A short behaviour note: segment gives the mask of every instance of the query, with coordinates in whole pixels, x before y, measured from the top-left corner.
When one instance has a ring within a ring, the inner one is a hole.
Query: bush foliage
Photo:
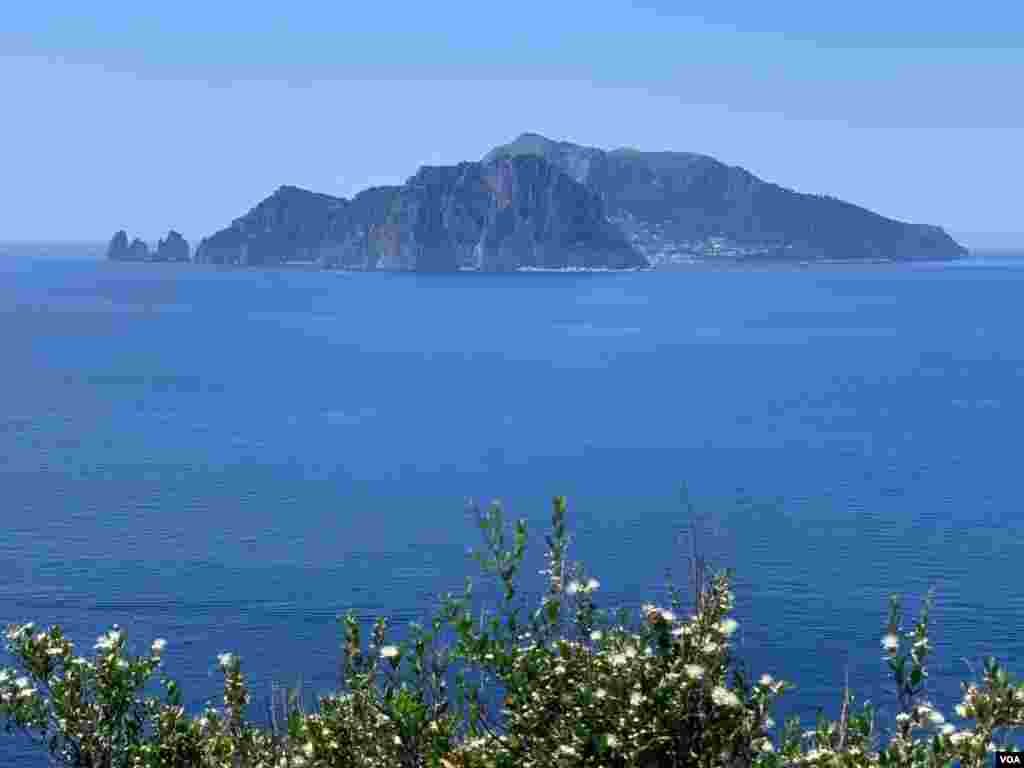
[[[238,656],[226,652],[217,658],[224,678],[223,705],[186,715],[177,684],[164,673],[161,657],[166,641],[155,640],[146,656],[127,653],[125,632],[117,626],[97,640],[92,657],[80,655],[58,626],[37,630],[32,623],[7,627],[7,648],[18,667],[0,669],[0,716],[8,732],[25,731],[58,763],[79,768],[291,768],[560,768],[570,766],[616,768],[847,766],[982,766],[995,748],[997,731],[1024,724],[1024,690],[993,660],[987,660],[981,680],[962,684],[963,698],[954,711],[963,724],[955,727],[926,697],[930,593],[912,630],[902,631],[899,599],[894,595],[881,644],[888,674],[895,684],[898,705],[893,732],[884,747],[871,705],[855,710],[848,687],[842,694],[838,721],[819,716],[816,728],[802,733],[799,718],[791,718],[773,739],[772,703],[790,684],[765,674],[753,680],[734,657],[730,638],[736,628],[729,571],[712,572],[695,550],[690,560],[691,593],[686,611],[679,590],[671,589],[671,606],[643,605],[634,623],[625,609],[615,617],[595,605],[601,584],[579,564],[566,561],[565,500],[555,497],[546,552],[545,593],[535,611],[524,610],[515,585],[527,539],[525,520],[506,530],[499,505],[475,513],[487,546],[475,556],[503,587],[498,613],[476,619],[470,610],[471,580],[460,597],[446,594],[428,629],[413,623],[408,641],[388,644],[386,619],[377,618],[365,648],[355,614],[341,616],[342,646],[339,692],[319,697],[312,713],[302,709],[300,692],[273,689],[266,724],[250,723],[243,714],[251,698]],[[501,685],[504,707],[489,713],[484,694],[487,679]],[[461,670],[450,692],[448,668],[452,660],[480,673],[481,684],[469,683]],[[440,644],[441,629],[454,629],[454,643]],[[159,681],[160,695],[144,695],[149,681]]]

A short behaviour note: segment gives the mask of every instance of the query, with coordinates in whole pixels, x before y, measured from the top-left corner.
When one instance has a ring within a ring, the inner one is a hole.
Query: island
[[[246,266],[304,264],[336,269],[412,271],[625,270],[696,261],[900,261],[957,259],[968,253],[939,226],[904,223],[831,197],[799,193],[762,180],[747,171],[701,154],[620,149],[607,151],[526,133],[492,150],[481,159],[448,166],[423,166],[402,185],[371,187],[348,199],[284,185],[226,227],[201,240],[192,258],[196,263]],[[138,238],[130,243],[122,230],[112,238],[107,257],[114,260],[188,261],[188,243],[173,229],[152,254]]]

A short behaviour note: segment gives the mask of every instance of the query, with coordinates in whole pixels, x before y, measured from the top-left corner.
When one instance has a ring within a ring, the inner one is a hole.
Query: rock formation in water
[[[129,247],[127,260],[134,261],[147,261],[151,260],[151,256],[148,245],[139,238],[134,238]]]
[[[188,243],[181,234],[172,229],[165,238],[159,241],[153,258],[157,261],[178,262],[185,262],[189,261],[189,255],[190,251]]]
[[[155,251],[151,251],[146,243],[139,238],[135,238],[129,243],[125,230],[119,230],[112,238],[108,246],[106,255],[108,260],[125,261],[154,261],[185,262],[189,261],[189,245],[180,233],[170,230],[166,238],[160,240]]]
[[[542,157],[524,156],[422,168],[401,187],[379,187],[364,191],[350,200],[283,186],[227,228],[202,241],[196,252],[196,262],[254,264],[313,262],[329,267],[421,271],[451,271],[459,269],[507,271],[525,267],[550,268],[625,268],[645,266],[644,258],[628,243],[620,229],[608,221],[599,197]]]
[[[121,261],[128,260],[129,256],[129,245],[127,235],[124,230],[118,230],[111,239],[106,254],[107,259]]]
[[[657,262],[672,254],[777,257],[795,259],[945,259],[962,257],[968,252],[939,227],[903,223],[831,197],[798,193],[759,179],[742,168],[729,166],[705,155],[677,152],[644,152],[631,149],[608,151],[553,140],[527,132],[511,143],[492,150],[484,159],[485,163],[502,157],[541,156],[601,197],[609,215],[650,260]]]

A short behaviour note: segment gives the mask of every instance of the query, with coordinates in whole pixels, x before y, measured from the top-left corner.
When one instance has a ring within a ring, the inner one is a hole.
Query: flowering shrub
[[[499,506],[477,517],[488,551],[473,555],[500,579],[503,591],[499,614],[476,621],[468,607],[472,586],[468,579],[462,598],[445,595],[429,631],[414,623],[409,641],[388,644],[385,619],[377,619],[364,653],[358,621],[351,612],[342,617],[342,693],[320,696],[315,713],[305,713],[291,695],[280,718],[272,706],[269,728],[246,722],[243,709],[251,700],[238,656],[226,652],[217,657],[224,680],[223,706],[186,715],[177,685],[162,672],[163,639],[154,640],[145,657],[125,653],[126,633],[116,626],[96,640],[91,658],[79,655],[58,626],[38,631],[34,624],[12,625],[6,631],[7,649],[20,668],[0,668],[0,716],[9,731],[21,728],[64,765],[93,768],[289,768],[293,766],[353,768],[558,768],[565,766],[616,768],[848,766],[880,767],[945,766],[957,759],[964,768],[981,767],[995,747],[996,730],[1024,725],[1024,692],[993,659],[986,662],[981,681],[963,685],[963,699],[954,714],[974,725],[955,726],[925,698],[930,594],[912,631],[901,633],[898,598],[892,597],[888,626],[880,642],[900,705],[891,739],[880,748],[873,709],[852,712],[853,697],[845,690],[837,722],[819,716],[815,729],[801,733],[799,719],[788,720],[777,742],[772,741],[771,704],[789,685],[767,674],[749,680],[732,658],[730,640],[737,627],[728,571],[706,577],[703,559],[693,558],[693,612],[684,611],[679,593],[672,590],[670,607],[644,604],[634,627],[624,609],[614,618],[594,606],[601,582],[566,561],[565,502],[556,497],[547,544],[546,591],[537,609],[521,617],[514,583],[526,543],[525,521],[517,521],[509,549]],[[448,691],[448,663],[454,659],[501,684],[504,695],[501,721],[488,711],[478,686],[457,673],[455,696]],[[457,638],[451,647],[435,647],[442,627],[452,627]],[[146,685],[159,673],[162,695],[145,695]]]

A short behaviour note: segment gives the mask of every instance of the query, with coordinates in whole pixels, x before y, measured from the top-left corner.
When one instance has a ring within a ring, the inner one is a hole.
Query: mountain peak
[[[552,144],[561,143],[537,133],[533,132],[523,132],[515,139],[513,143],[524,141],[537,141]]]
[[[565,141],[557,141],[533,132],[526,132],[519,135],[514,141],[494,148],[484,156],[483,163],[489,163],[501,158],[528,155],[535,155],[541,157],[567,174],[578,182],[583,183],[586,179],[590,162],[596,157],[604,154],[602,150]]]
[[[484,162],[488,162],[500,157],[527,154],[534,154],[546,157],[558,152],[559,148],[574,146],[563,142],[558,142],[536,133],[530,132],[524,132],[511,142],[494,148],[483,158]]]

